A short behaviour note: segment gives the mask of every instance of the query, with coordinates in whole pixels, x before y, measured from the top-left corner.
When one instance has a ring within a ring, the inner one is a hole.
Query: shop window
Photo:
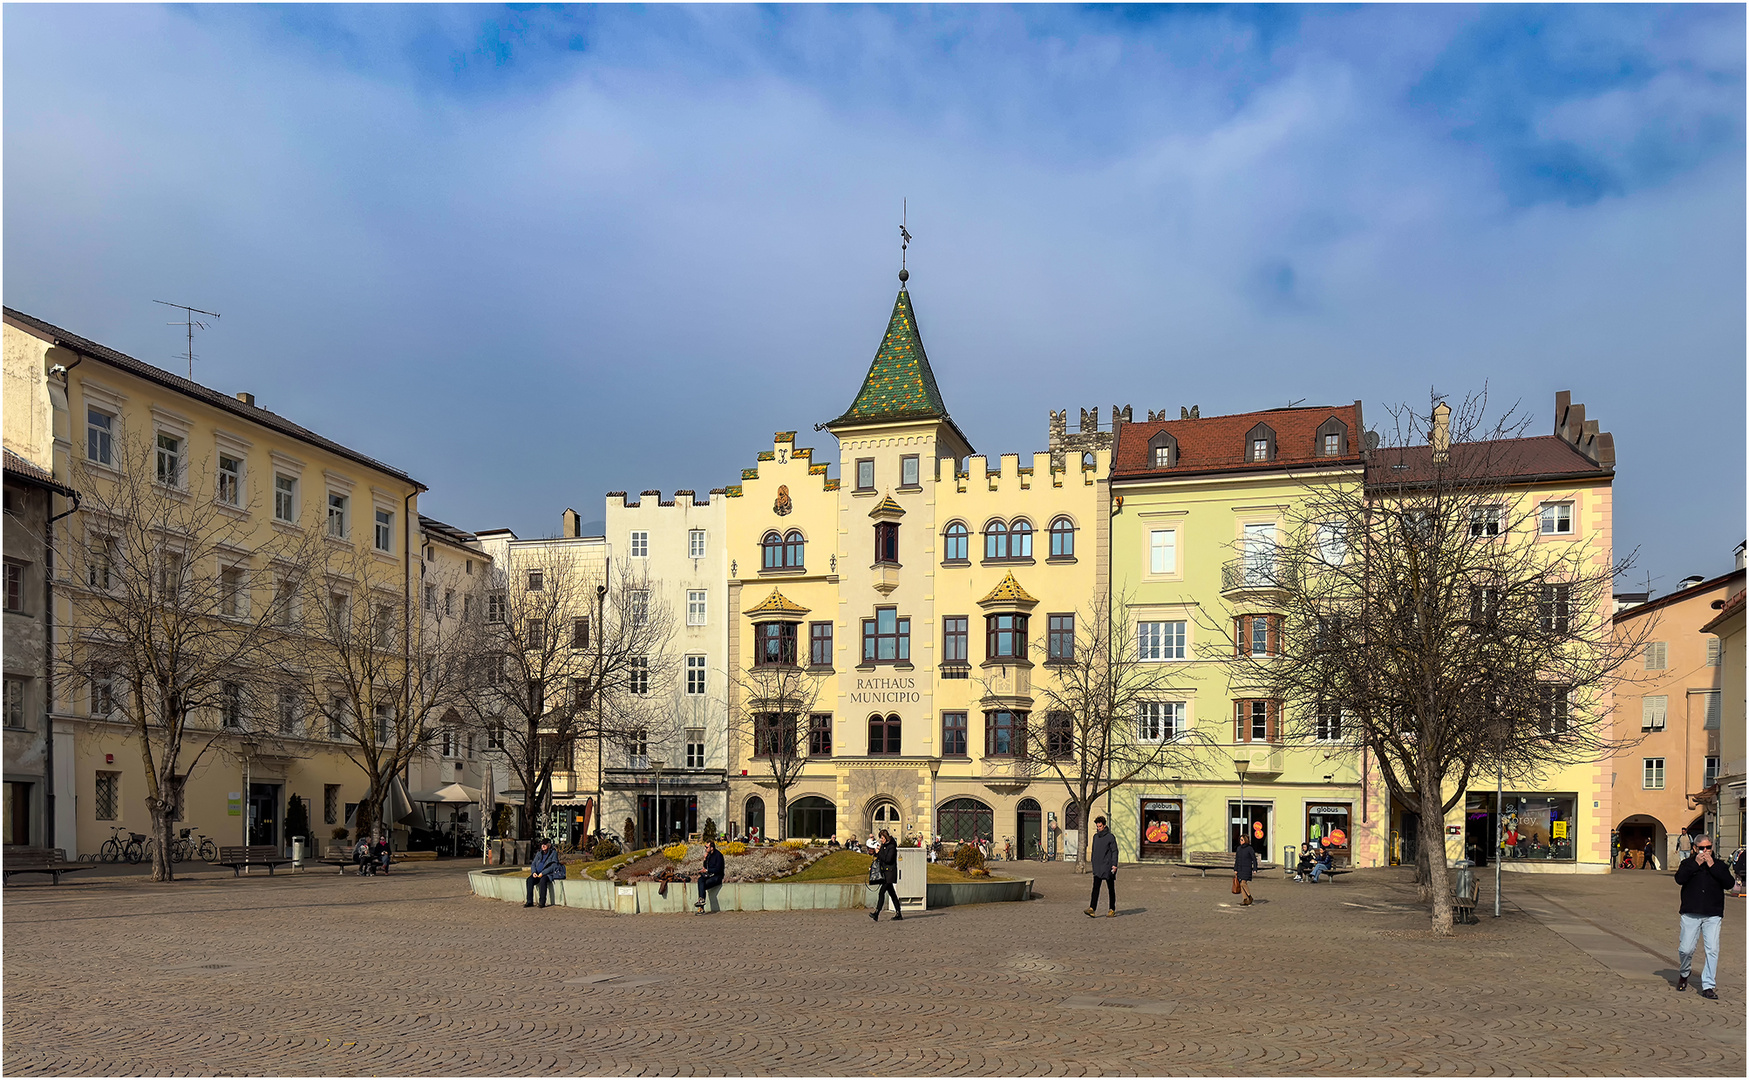
[[[811,839],[830,837],[836,834],[836,807],[829,800],[816,796],[805,796],[790,804],[788,835],[793,838],[807,838]]]
[[[1503,855],[1508,858],[1537,861],[1572,861],[1575,857],[1572,837],[1577,799],[1574,793],[1527,795],[1506,794],[1502,802]]]
[[[992,839],[994,830],[994,815],[991,808],[978,800],[970,798],[959,798],[944,803],[937,812],[938,833],[945,843],[964,843]]]
[[[1180,859],[1183,853],[1183,808],[1181,800],[1143,799],[1141,805],[1141,857],[1145,859]],[[1065,828],[1074,828],[1068,822],[1071,815],[1065,811]],[[1075,808],[1071,802],[1069,810]]]
[[[1316,848],[1324,848],[1331,852],[1333,865],[1348,865],[1351,861],[1352,844],[1350,830],[1351,804],[1341,803],[1326,804],[1308,804],[1306,808],[1306,840]]]

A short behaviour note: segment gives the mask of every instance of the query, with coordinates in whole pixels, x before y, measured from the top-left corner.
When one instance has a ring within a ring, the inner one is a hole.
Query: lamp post
[[[655,794],[653,812],[653,819],[655,827],[655,847],[660,847],[664,845],[664,841],[661,835],[662,831],[662,813],[660,803],[660,774],[666,763],[661,759],[652,759],[651,764],[654,771],[654,778]]]
[[[608,586],[604,583],[597,586],[597,613],[595,625],[597,653],[593,683],[594,703],[596,707],[597,781],[595,827],[597,836],[601,833],[605,810],[605,800],[603,788],[603,758],[604,700],[602,677],[602,670],[604,659],[604,604]]]
[[[1241,784],[1239,813],[1232,817],[1232,823],[1241,826],[1240,840],[1243,841],[1247,836],[1246,830],[1249,824],[1245,801],[1245,781],[1251,762],[1247,759],[1234,759],[1235,767]]]

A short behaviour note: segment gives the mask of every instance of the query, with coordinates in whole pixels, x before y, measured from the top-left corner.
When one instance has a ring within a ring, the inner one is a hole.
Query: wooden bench
[[[1336,876],[1353,872],[1351,867],[1345,868],[1331,866],[1320,875],[1320,879],[1332,879]],[[1290,880],[1300,873],[1297,860],[1293,863],[1282,865],[1285,878]],[[1314,883],[1309,869],[1304,876],[1304,883]]]
[[[1454,881],[1453,906],[1454,923],[1473,925],[1479,922],[1476,913],[1480,889],[1480,878],[1472,874],[1469,891],[1465,892],[1458,890]]]
[[[1191,853],[1187,861],[1172,864],[1181,868],[1198,870],[1203,878],[1211,870],[1232,872],[1234,867],[1235,854],[1231,852],[1217,851],[1196,851]],[[1262,872],[1274,868],[1274,864],[1260,859],[1256,866],[1256,872]]]
[[[239,876],[242,871],[252,866],[267,866],[272,877],[276,866],[289,864],[292,860],[284,857],[280,849],[273,845],[251,845],[247,846],[221,846],[217,865],[232,868],[235,876]]]
[[[52,875],[53,884],[58,885],[61,874],[94,868],[91,864],[66,861],[63,849],[21,848],[5,852],[3,859],[0,863],[0,882],[17,873],[38,873]]]
[[[339,874],[343,875],[347,867],[357,864],[351,846],[331,845],[317,861],[327,865],[337,865]]]

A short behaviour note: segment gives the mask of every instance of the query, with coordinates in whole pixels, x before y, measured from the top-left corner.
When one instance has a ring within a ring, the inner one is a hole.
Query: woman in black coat
[[[897,878],[897,846],[889,831],[884,829],[880,833],[880,844],[875,856],[875,865],[879,868],[880,886],[876,910],[870,913],[870,919],[878,922],[879,913],[884,909],[887,896],[891,895],[895,921],[903,921],[895,886]]]
[[[1235,859],[1235,876],[1240,886],[1242,897],[1241,906],[1250,906],[1253,902],[1250,886],[1257,860],[1249,839],[1247,837],[1238,848]]]
[[[694,906],[698,914],[704,914],[708,891],[718,887],[723,883],[725,874],[725,861],[714,840],[705,840],[706,852],[701,874],[697,881],[698,898]]]

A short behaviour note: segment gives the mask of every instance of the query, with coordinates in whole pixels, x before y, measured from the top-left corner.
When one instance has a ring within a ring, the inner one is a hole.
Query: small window
[[[423,606],[426,611],[431,612],[435,612],[436,608],[437,588],[434,584],[427,583],[423,589]]]
[[[241,729],[245,724],[243,688],[235,682],[225,682],[221,684],[220,709],[222,726],[231,729]]]
[[[943,712],[942,717],[942,756],[967,757],[967,712]]]
[[[629,541],[629,555],[634,558],[643,558],[648,557],[649,541],[647,531],[631,531]]]
[[[243,463],[240,459],[220,453],[218,460],[217,497],[218,501],[229,506],[238,507],[241,501]]]
[[[1146,661],[1169,660],[1181,660],[1186,658],[1186,644],[1187,620],[1141,622],[1137,624],[1137,658]]]
[[[172,487],[180,487],[183,471],[183,444],[180,438],[160,432],[156,438],[156,478],[159,483]]]
[[[792,665],[796,663],[796,646],[797,624],[784,622],[755,623],[755,666]]]
[[[324,824],[334,825],[339,823],[340,800],[340,785],[334,784],[325,784],[323,801],[324,813]]]
[[[882,521],[874,523],[874,562],[878,565],[899,565],[899,523]]]
[[[1054,614],[1048,616],[1047,657],[1049,661],[1066,662],[1073,661],[1075,656],[1075,616],[1071,614]]]
[[[833,663],[833,623],[828,621],[810,623],[810,665],[817,667],[830,667]]]
[[[688,655],[685,659],[685,693],[690,696],[703,696],[706,692],[706,677],[707,671],[705,655]]]
[[[573,649],[587,649],[590,645],[590,620],[588,616],[572,618],[572,626],[571,645]]]
[[[114,710],[115,688],[115,673],[107,669],[98,668],[91,671],[89,678],[90,684],[90,716],[104,718],[109,717]]]
[[[1720,769],[1721,758],[1717,756],[1707,756],[1704,760],[1703,788],[1710,788],[1716,783]]]
[[[629,662],[628,681],[629,694],[641,696],[649,693],[649,661],[647,657],[632,657]]]
[[[649,591],[645,589],[638,589],[628,592],[628,618],[632,627],[643,627],[649,623]]]
[[[1573,504],[1570,502],[1544,503],[1539,512],[1539,530],[1542,535],[1571,535],[1573,531]]]
[[[1272,743],[1279,740],[1279,702],[1271,699],[1243,699],[1235,702],[1235,743]]]
[[[24,608],[24,564],[7,560],[4,565],[5,581],[5,610],[11,612],[22,612]],[[105,567],[105,578],[107,581],[107,567]],[[91,573],[96,574],[95,565]]]
[[[901,720],[896,714],[883,717],[876,715],[869,718],[868,755],[897,755],[901,753]]]
[[[705,755],[704,732],[703,728],[688,728],[684,734],[685,756],[686,769],[701,769],[705,767]]]
[[[876,608],[875,618],[862,620],[863,636],[863,662],[868,663],[893,662],[909,663],[909,640],[910,618],[897,615],[896,608]]]
[[[1643,653],[1644,669],[1648,671],[1664,670],[1667,666],[1667,642],[1648,642],[1644,647]]]
[[[919,455],[906,455],[901,458],[901,487],[920,487],[920,460]]]
[[[88,460],[101,465],[113,465],[113,452],[114,416],[94,408],[88,408],[88,437],[87,452]]]
[[[345,539],[349,536],[348,513],[348,496],[330,492],[328,496],[327,536],[338,539]]]
[[[625,752],[628,766],[635,769],[643,769],[649,767],[647,732],[640,730],[628,733],[625,745]]]
[[[784,569],[804,569],[805,541],[803,535],[799,530],[791,530],[784,535],[782,557]]]
[[[1347,546],[1346,529],[1341,521],[1329,521],[1319,523],[1316,528],[1316,541],[1319,559],[1327,565],[1338,566],[1345,562]]]
[[[247,615],[247,598],[245,572],[241,567],[223,567],[220,571],[220,609],[222,615],[234,618]]]
[[[1236,650],[1239,655],[1264,657],[1277,655],[1280,649],[1279,638],[1281,617],[1276,615],[1243,615],[1235,618],[1235,638]]]
[[[1338,456],[1341,451],[1341,435],[1334,433],[1329,433],[1322,436],[1322,456]]]
[[[1668,695],[1647,695],[1642,698],[1642,731],[1664,731],[1667,723]]]
[[[873,491],[875,483],[874,459],[860,459],[855,462],[856,480],[856,491]]]
[[[94,816],[97,820],[113,821],[118,819],[120,805],[120,772],[100,771],[95,773]]]
[[[592,707],[593,699],[591,681],[584,677],[572,677],[570,681],[570,703],[573,709],[586,712]]]
[[[279,734],[287,736],[296,736],[299,731],[300,723],[297,691],[293,689],[283,688],[277,692],[277,711]]]
[[[539,592],[544,591],[544,569],[530,569],[526,573],[527,590],[531,592]]]
[[[279,521],[290,523],[296,520],[296,495],[297,479],[275,474],[274,518]]]
[[[26,705],[25,701],[26,679],[15,676],[5,676],[4,681],[4,727],[22,730],[25,726]]]
[[[969,560],[969,531],[964,523],[956,521],[949,524],[944,533],[943,562],[963,562]]]
[[[1137,742],[1145,744],[1155,744],[1173,741],[1183,734],[1185,703],[1180,701],[1155,701],[1140,703],[1138,709],[1137,732]]]
[[[1025,757],[1025,735],[1026,713],[1008,710],[986,711],[986,739],[985,756],[990,757]]]
[[[706,557],[706,530],[700,529],[689,530],[688,543],[688,557],[696,560]]]
[[[453,589],[445,589],[443,597],[443,616],[450,617],[454,615],[454,600],[455,594]]]
[[[1046,756],[1050,759],[1060,761],[1072,758],[1074,750],[1074,720],[1070,713],[1062,711],[1054,711],[1047,714],[1046,720],[1045,743]]]
[[[537,618],[526,619],[524,648],[529,650],[540,651],[545,648],[545,620]]]
[[[1475,538],[1500,536],[1501,520],[1501,507],[1494,505],[1487,506],[1473,506],[1470,510],[1470,536]]]
[[[1055,558],[1069,558],[1075,555],[1075,527],[1067,517],[1058,517],[1051,522],[1049,530],[1050,544],[1050,557]]]
[[[1314,715],[1314,740],[1321,742],[1340,742],[1343,738],[1343,714],[1340,706],[1319,703]]]
[[[1541,592],[1541,608],[1543,628],[1546,633],[1567,634],[1570,630],[1571,586],[1566,584],[1543,585]]]
[[[394,517],[393,513],[387,510],[377,509],[374,516],[374,545],[377,551],[388,552],[392,550],[393,521]]]
[[[991,520],[984,528],[986,548],[985,559],[1005,559],[1009,557],[1008,533],[1008,525],[1000,520]]]
[[[1022,518],[1011,523],[1009,530],[1009,554],[1011,558],[1020,559],[1032,557],[1033,528],[1029,522]]]
[[[705,626],[707,611],[707,590],[688,590],[686,594],[687,612],[687,626]]]
[[[1159,575],[1163,575],[1176,573],[1176,530],[1168,529],[1156,529],[1150,531],[1149,554],[1149,573]]]
[[[813,757],[829,757],[833,754],[832,721],[831,714],[811,714],[809,725],[809,754]]]
[[[1542,733],[1547,736],[1562,736],[1568,733],[1570,725],[1570,690],[1567,686],[1550,684],[1539,687],[1539,716]]]
[[[1642,784],[1644,790],[1663,790],[1665,786],[1665,758],[1643,758],[1643,775]]]
[[[783,568],[783,542],[782,537],[777,531],[768,531],[761,539],[762,569],[767,570],[776,570]]]
[[[942,663],[969,663],[969,620],[967,616],[948,616],[943,619],[943,640]]]
[[[507,613],[507,596],[504,592],[498,591],[487,594],[486,621],[492,624],[502,624],[506,621]]]

